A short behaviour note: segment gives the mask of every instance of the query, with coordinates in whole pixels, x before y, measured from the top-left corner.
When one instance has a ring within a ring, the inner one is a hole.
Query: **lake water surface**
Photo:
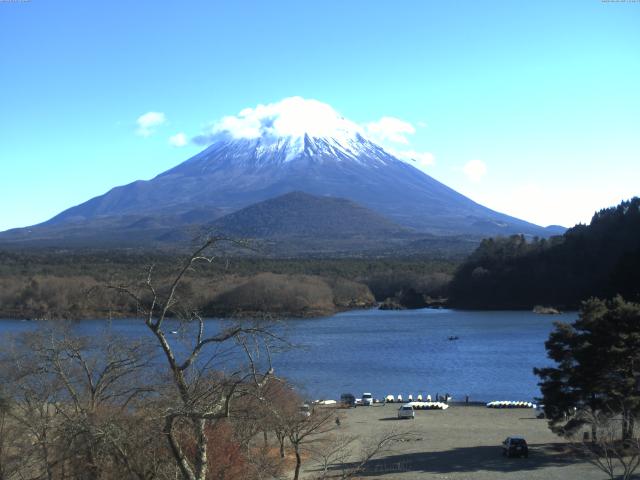
[[[424,309],[407,311],[364,310],[347,312],[324,318],[286,320],[284,328],[287,337],[297,348],[276,354],[273,360],[276,374],[290,379],[313,398],[338,398],[342,392],[351,392],[359,396],[364,391],[371,391],[375,397],[403,394],[404,398],[409,394],[452,394],[455,400],[463,400],[467,394],[472,401],[509,400],[530,400],[539,395],[536,378],[532,372],[533,367],[549,365],[544,346],[555,321],[572,322],[576,317],[575,313],[552,316],[534,314],[530,312],[494,311],[489,312]],[[113,320],[110,328],[135,339],[148,334],[140,319]],[[105,320],[88,320],[74,323],[74,328],[84,334],[102,335],[105,327]],[[0,336],[34,328],[35,323],[13,320],[0,320]],[[459,340],[449,341],[449,336],[457,336]],[[214,328],[220,321],[211,319]]]

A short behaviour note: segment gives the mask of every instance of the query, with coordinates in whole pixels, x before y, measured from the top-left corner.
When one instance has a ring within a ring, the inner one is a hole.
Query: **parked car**
[[[526,459],[528,456],[528,447],[527,443],[525,439],[521,437],[514,436],[512,437],[507,437],[502,443],[502,451],[503,455],[508,457],[519,456],[524,456]]]
[[[415,417],[415,413],[413,408],[412,405],[408,404],[403,404],[398,410],[398,414],[397,412],[398,419],[402,419],[409,418],[414,419]]]
[[[362,404],[365,406],[372,406],[374,402],[373,401],[373,397],[371,393],[366,392],[362,394]]]
[[[304,417],[310,417],[311,415],[311,408],[309,404],[306,403],[299,406],[299,414]]]
[[[340,398],[340,403],[345,407],[355,407],[356,405],[356,399],[354,395],[350,393],[343,393]]]

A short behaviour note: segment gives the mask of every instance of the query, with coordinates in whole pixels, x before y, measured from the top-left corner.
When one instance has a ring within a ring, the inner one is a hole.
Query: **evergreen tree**
[[[540,384],[546,414],[550,420],[550,426],[555,431],[570,433],[584,424],[590,416],[576,415],[566,422],[567,417],[576,411],[601,412],[622,416],[622,440],[632,438],[634,427],[634,418],[640,411],[640,304],[625,301],[619,296],[609,301],[593,299],[583,302],[578,319],[572,324],[558,323],[545,344],[549,357],[557,363],[555,367],[535,368],[533,372],[541,378]]]
[[[585,298],[596,297],[610,298],[619,293],[629,300],[640,301],[640,197],[636,197],[617,206],[599,211],[594,215],[590,225],[578,225],[568,230],[564,235],[543,240],[535,239],[528,240],[521,235],[484,240],[477,249],[457,270],[449,289],[449,298],[453,306],[466,308],[513,309],[530,309],[535,305],[551,305],[564,309],[576,309]]]

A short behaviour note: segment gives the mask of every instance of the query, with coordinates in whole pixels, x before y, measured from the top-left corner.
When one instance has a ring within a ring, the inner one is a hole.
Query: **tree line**
[[[199,268],[198,276],[185,279],[180,287],[204,315],[222,316],[270,313],[277,316],[296,316],[325,315],[349,308],[365,308],[389,298],[395,298],[410,290],[420,297],[442,297],[456,264],[446,260],[420,259],[277,259],[225,257],[212,268]],[[168,280],[182,257],[174,253],[140,253],[108,251],[91,252],[10,252],[0,252],[0,318],[39,318],[62,319],[103,318],[136,315],[136,303],[95,288],[106,283],[129,283],[139,281],[148,265],[154,265],[154,278]]]
[[[502,238],[485,239],[476,250],[457,270],[449,287],[450,303],[456,307],[498,309],[530,309],[537,304],[550,305],[566,309],[577,309],[582,301],[590,297],[611,298],[619,293],[629,300],[638,300],[640,296],[640,198],[636,197],[615,207],[601,210],[594,215],[589,225],[578,225],[568,230],[564,235],[547,239],[528,239],[521,235]]]

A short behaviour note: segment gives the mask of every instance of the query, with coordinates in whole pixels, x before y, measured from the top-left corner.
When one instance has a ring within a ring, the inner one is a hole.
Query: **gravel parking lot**
[[[606,478],[604,474],[588,463],[569,454],[565,442],[550,431],[545,420],[535,418],[535,409],[490,409],[480,406],[452,406],[444,411],[416,411],[415,419],[397,420],[396,415],[399,404],[387,404],[339,411],[343,416],[338,428],[343,435],[355,436],[364,444],[390,431],[402,431],[411,432],[412,440],[394,442],[391,451],[385,452],[371,463],[361,478],[418,479],[564,479],[599,480]],[[507,458],[502,456],[501,443],[506,436],[523,435],[529,444],[529,458]],[[353,459],[360,446],[353,445]]]

